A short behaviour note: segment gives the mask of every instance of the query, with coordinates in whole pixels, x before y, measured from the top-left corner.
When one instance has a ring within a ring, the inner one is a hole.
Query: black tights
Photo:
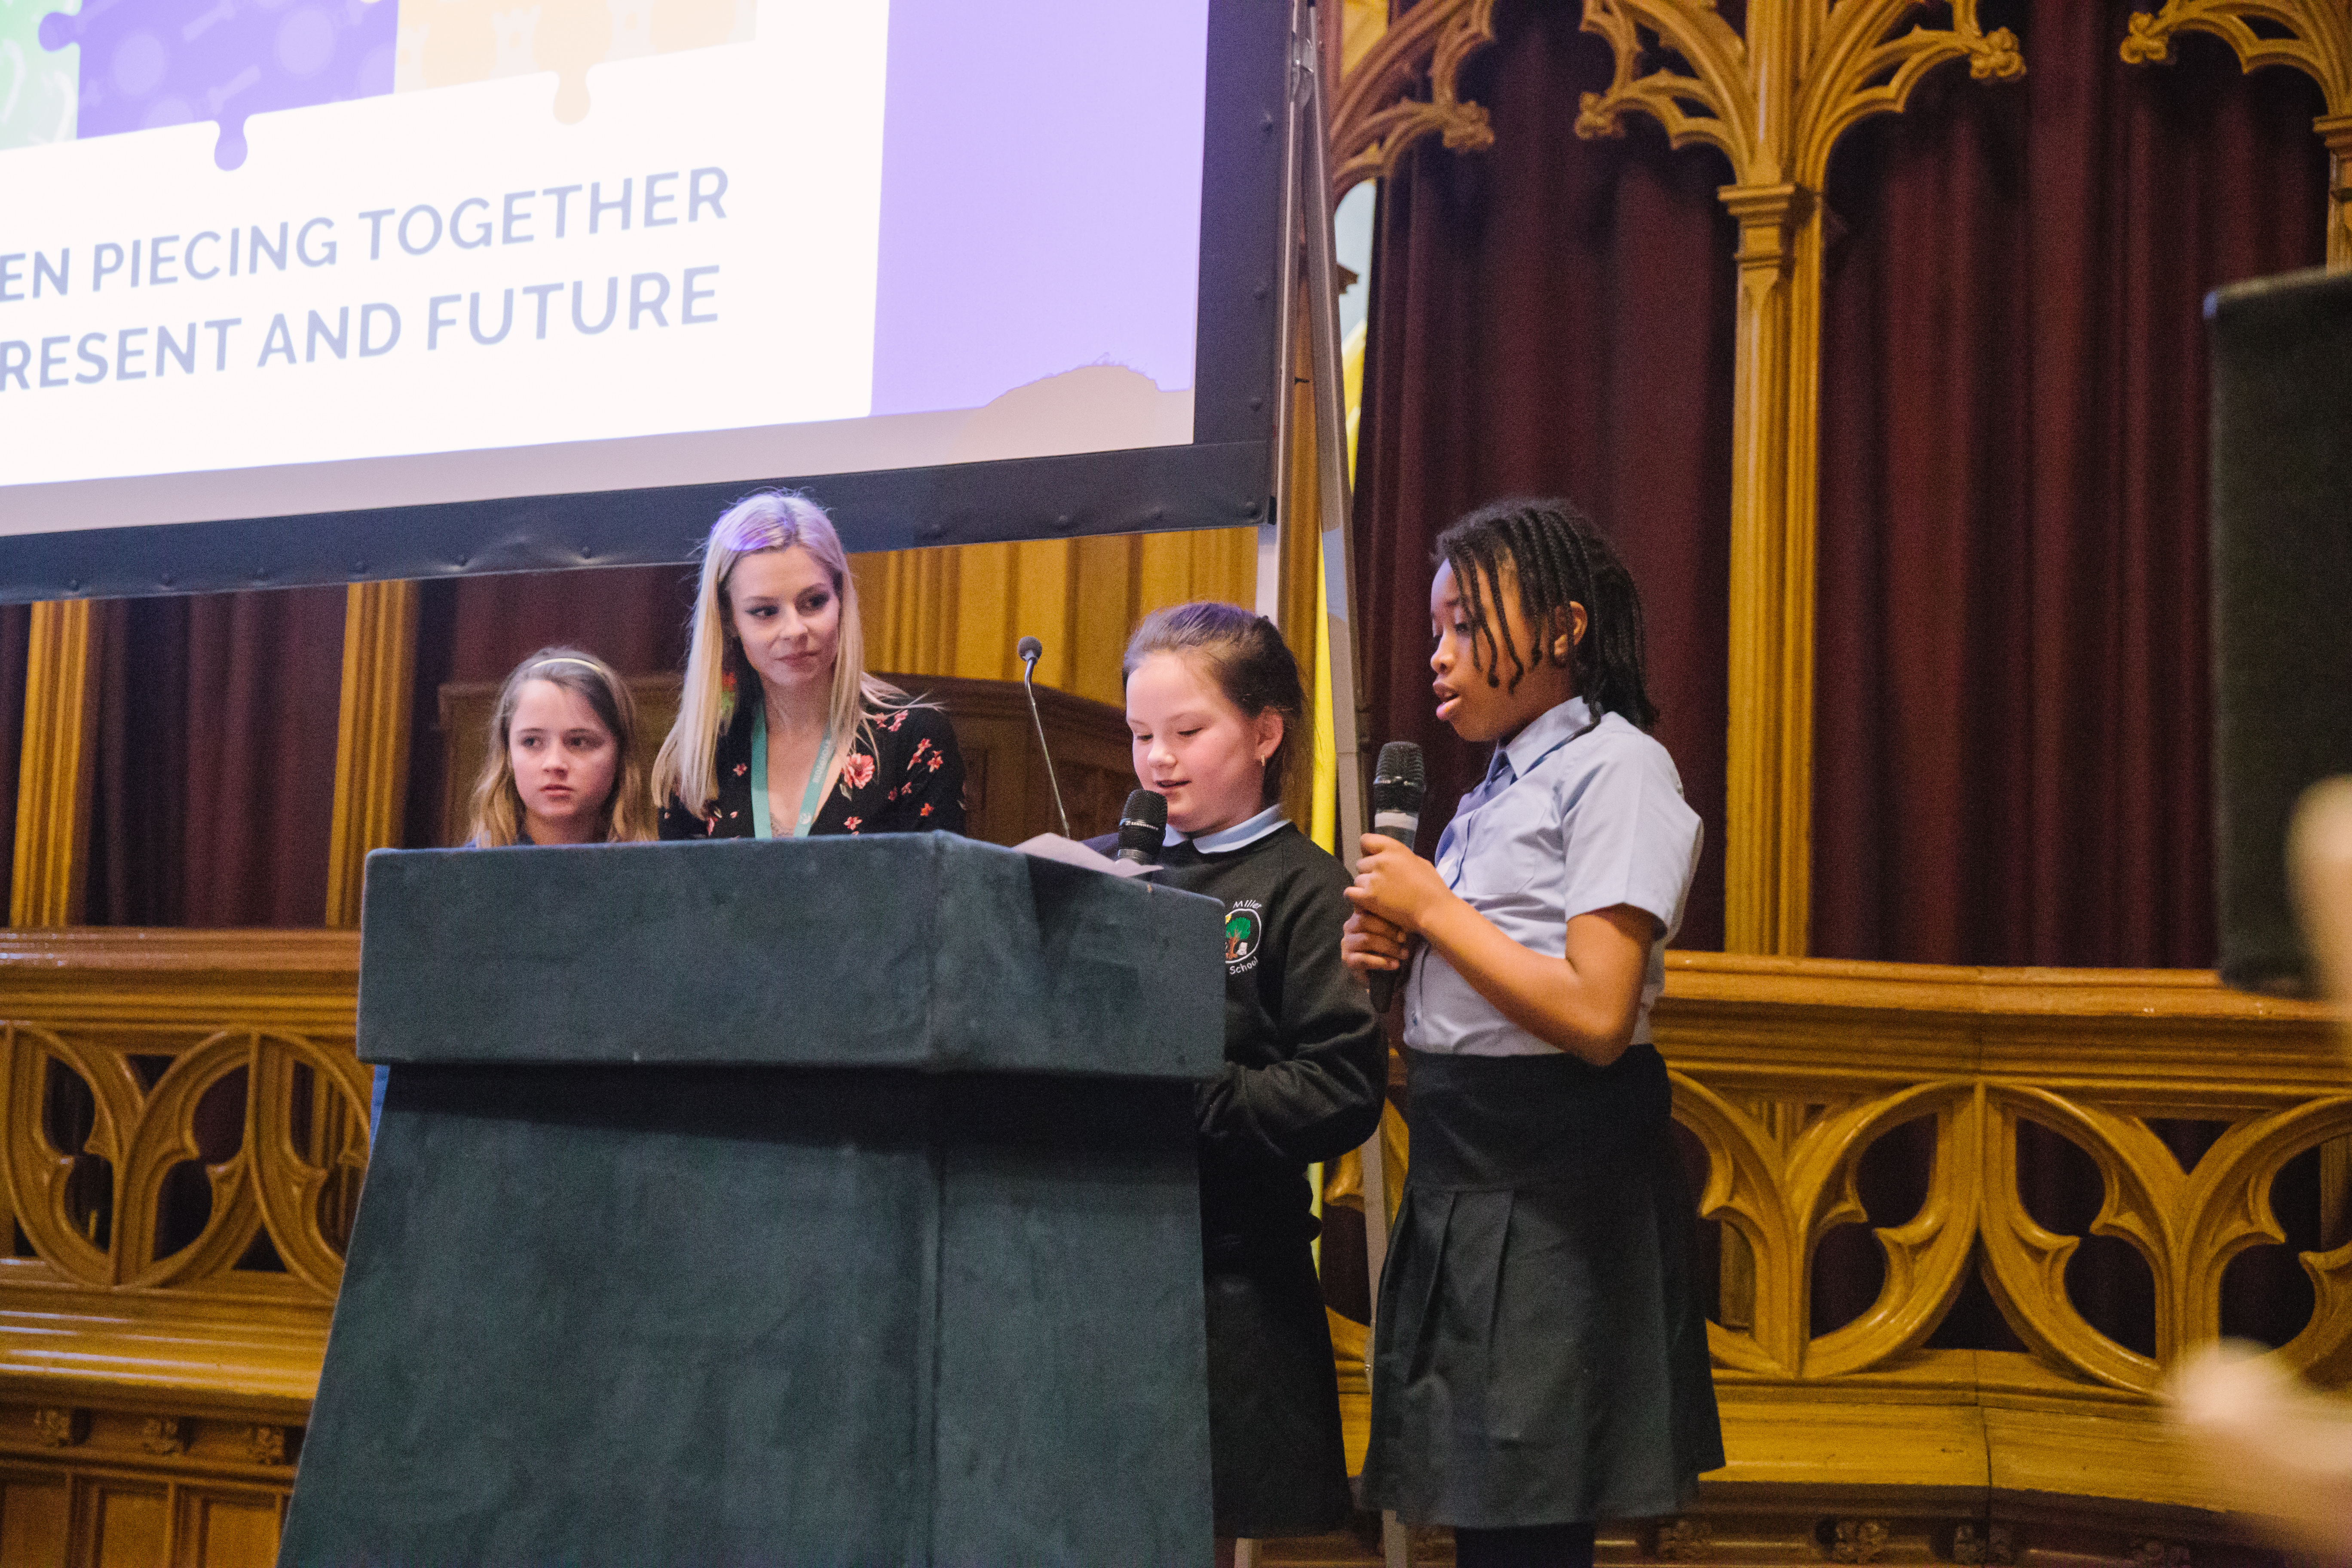
[[[1454,1529],[1458,1568],[1592,1568],[1596,1529],[1591,1523],[1568,1523],[1540,1526],[1496,1529]]]

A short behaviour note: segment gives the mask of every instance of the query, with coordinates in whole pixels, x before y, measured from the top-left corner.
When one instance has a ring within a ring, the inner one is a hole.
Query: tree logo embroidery
[[[1255,967],[1263,935],[1263,905],[1255,900],[1243,900],[1229,907],[1224,921],[1225,957],[1230,973],[1238,974]]]

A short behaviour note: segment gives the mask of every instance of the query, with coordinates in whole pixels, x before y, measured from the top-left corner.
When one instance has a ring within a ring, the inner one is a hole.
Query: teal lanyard
[[[751,772],[752,785],[752,807],[755,836],[762,839],[774,837],[768,786],[768,749],[763,704],[755,710]],[[834,750],[834,739],[828,723],[811,770],[793,837],[806,837],[819,810]]]

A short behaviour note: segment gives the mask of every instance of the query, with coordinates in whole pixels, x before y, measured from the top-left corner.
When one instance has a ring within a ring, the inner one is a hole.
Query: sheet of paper
[[[1042,858],[1130,878],[1156,871],[1160,868],[1110,858],[1083,844],[1056,834],[1045,833],[1013,846],[1020,852]]]

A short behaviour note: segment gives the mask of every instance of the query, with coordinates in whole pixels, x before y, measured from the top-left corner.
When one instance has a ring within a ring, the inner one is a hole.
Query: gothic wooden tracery
[[[1461,98],[1460,79],[1465,64],[1494,39],[1494,15],[1498,0],[1424,0],[1391,23],[1340,82],[1328,115],[1330,198],[1334,203],[1360,181],[1390,176],[1411,148],[1433,133],[1455,153],[1484,150],[1495,141],[1490,119],[1485,107]],[[1413,96],[1425,79],[1427,97]]]
[[[1979,27],[1973,0],[1956,0],[1948,28],[1920,24],[1917,0],[1753,0],[1741,34],[1706,0],[1587,0],[1583,25],[1612,45],[1616,71],[1609,89],[1585,97],[1577,130],[1586,136],[1619,134],[1629,113],[1656,118],[1676,146],[1705,142],[1725,153],[1734,173],[1720,196],[1740,227],[1734,405],[1726,847],[1726,949],[1734,952],[1801,954],[1809,943],[1820,335],[1824,216],[1820,196],[1832,152],[1842,133],[1870,114],[1901,111],[1922,77],[1943,62],[1966,59],[1978,80],[2012,80],[2026,68],[2013,33]]]
[[[2120,49],[2128,63],[2167,62],[2172,37],[2190,30],[2215,36],[2230,45],[2247,71],[2277,65],[2300,69],[2320,86],[2326,110],[2314,126],[2331,154],[2326,237],[2328,267],[2352,268],[2352,6],[2340,0],[2168,0],[2160,11],[2135,13]]]

